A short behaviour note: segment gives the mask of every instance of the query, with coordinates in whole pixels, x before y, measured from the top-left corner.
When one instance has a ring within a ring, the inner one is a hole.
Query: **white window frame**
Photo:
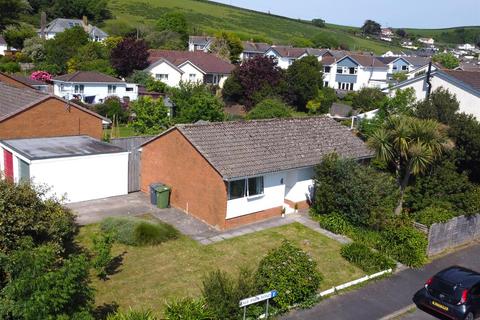
[[[84,92],[84,86],[83,84],[77,85],[79,84],[75,85],[74,86],[74,93],[79,94],[83,94]]]
[[[237,179],[229,181],[228,182],[228,192],[227,196],[228,200],[234,200],[247,198],[251,199],[254,198],[263,197],[265,194],[265,187],[264,176],[256,176],[254,177],[250,177],[241,179]],[[241,197],[235,198],[231,198],[230,191],[231,186],[230,184],[237,181],[241,181],[243,180],[244,181],[244,185],[243,196]],[[261,192],[257,194],[251,195],[250,196],[249,184],[249,180],[251,180],[252,179],[261,179]]]
[[[108,85],[107,90],[109,95],[110,94],[115,94],[116,92],[116,85]]]
[[[155,78],[158,80],[163,81],[168,81],[168,74],[155,74]]]
[[[189,73],[189,81],[191,82],[195,82],[196,80],[196,75],[195,73],[191,73],[190,75]]]
[[[335,73],[339,74],[343,74],[343,68],[341,67],[337,67],[337,72]]]
[[[329,81],[324,81],[323,85],[324,87],[328,87],[329,83]]]
[[[324,66],[324,73],[330,73],[331,71],[331,67],[329,66]]]
[[[402,66],[401,70],[404,71],[408,71],[408,66],[406,65],[402,65]]]

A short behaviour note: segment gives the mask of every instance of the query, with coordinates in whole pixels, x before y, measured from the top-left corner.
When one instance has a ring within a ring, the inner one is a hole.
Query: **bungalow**
[[[48,195],[61,197],[66,196],[65,202],[75,202],[128,194],[128,152],[121,148],[87,136],[68,136],[60,137],[17,139],[0,140],[0,170],[6,178],[16,182],[24,180],[31,180],[36,184],[45,185],[49,187],[47,191]]]
[[[287,69],[294,61],[301,58],[305,56],[307,52],[305,48],[295,48],[291,46],[277,46],[273,45],[265,53],[266,56],[273,57],[278,60],[278,66],[283,69]]]
[[[243,51],[240,55],[240,59],[241,61],[245,61],[254,57],[263,55],[267,52],[270,47],[270,45],[266,43],[259,43],[247,41],[243,41],[242,44],[243,47]]]
[[[215,37],[205,36],[189,36],[188,49],[188,51],[192,52],[197,51],[202,51],[206,53],[209,52],[210,47],[213,42],[215,39]]]
[[[430,74],[431,92],[441,87],[448,89],[450,93],[455,94],[460,106],[460,111],[472,115],[480,121],[480,109],[477,107],[480,106],[480,72],[455,70],[445,70],[437,69]],[[414,88],[417,100],[422,100],[426,98],[428,93],[427,73],[404,81],[386,90],[391,96],[394,92],[399,89]]]
[[[177,125],[141,145],[141,191],[148,192],[151,184],[160,182],[172,187],[171,204],[219,229],[226,229],[281,215],[284,210],[288,211],[295,207],[306,208],[312,199],[314,168],[321,160],[324,155],[335,152],[341,156],[360,160],[372,157],[372,153],[361,140],[346,127],[327,117],[307,117],[303,118],[257,120]]]
[[[85,16],[83,20],[77,19],[73,19],[57,18],[48,23],[44,30],[38,30],[37,32],[39,36],[43,37],[48,40],[49,39],[55,38],[56,34],[60,33],[66,30],[76,26],[82,27],[92,41],[104,41],[108,36],[108,34],[95,26],[89,24]]]
[[[196,51],[192,52],[188,51],[156,50],[150,50],[150,54],[149,58],[150,66],[146,69],[154,78],[163,82],[172,87],[177,87],[181,81],[186,82],[198,82],[215,85],[222,87],[224,82],[233,70],[234,65],[220,58],[213,54],[200,51]]]
[[[137,99],[138,95],[138,85],[127,83],[122,80],[102,73],[91,71],[79,71],[72,73],[63,75],[56,77],[52,80],[54,84],[54,94],[67,100],[78,99],[86,103],[92,104],[101,103],[108,97],[115,96],[126,101],[132,101]]]
[[[0,76],[0,139],[7,139],[60,136],[83,135],[87,135],[98,139],[102,139],[102,125],[103,117],[89,110],[71,102],[61,99],[57,97],[34,89],[27,86],[22,87],[14,86],[2,81]]]
[[[385,88],[387,85],[387,66],[377,57],[371,55],[349,54],[337,60],[337,58],[333,56],[323,56],[321,61],[324,67],[324,86],[343,91],[357,91],[364,87],[370,87]]]

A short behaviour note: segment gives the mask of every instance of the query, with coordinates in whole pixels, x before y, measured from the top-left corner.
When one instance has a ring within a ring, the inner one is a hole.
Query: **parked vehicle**
[[[428,280],[423,288],[416,292],[413,298],[413,301],[419,309],[436,316],[440,315],[451,319],[460,320],[473,320],[476,316],[480,315],[480,273],[458,266],[453,266],[441,271]]]

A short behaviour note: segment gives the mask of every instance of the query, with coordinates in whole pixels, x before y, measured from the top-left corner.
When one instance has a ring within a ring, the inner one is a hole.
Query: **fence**
[[[138,137],[119,138],[111,139],[110,143],[123,148],[130,152],[129,156],[128,167],[128,192],[134,192],[140,190],[140,154],[139,150],[139,146],[154,136],[136,136]]]
[[[431,226],[428,231],[428,244],[427,253],[429,256],[437,254],[447,249],[466,244],[480,238],[480,215],[473,216],[458,216],[444,223],[436,223]]]

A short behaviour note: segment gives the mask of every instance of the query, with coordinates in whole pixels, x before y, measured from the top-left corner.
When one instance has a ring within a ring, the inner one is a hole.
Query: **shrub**
[[[113,258],[111,254],[111,250],[113,242],[113,235],[109,233],[104,234],[100,235],[93,238],[93,248],[94,256],[92,260],[92,264],[97,272],[98,277],[102,278],[106,278],[107,274],[107,270]]]
[[[137,311],[130,309],[129,311],[125,312],[117,312],[114,314],[110,314],[107,318],[107,320],[157,320],[157,319],[153,314],[152,312],[148,310],[142,311]]]
[[[408,226],[391,226],[382,231],[382,242],[377,248],[404,264],[411,267],[421,267],[426,261],[426,254],[427,240],[424,234],[412,227]]]
[[[273,290],[277,290],[280,294],[271,302],[282,310],[286,310],[290,306],[307,301],[315,295],[320,285],[322,278],[321,274],[317,271],[317,263],[306,253],[299,248],[285,240],[279,248],[271,250],[260,262],[257,273],[257,280],[259,285],[264,291]]]
[[[350,222],[345,219],[344,216],[336,212],[326,215],[320,215],[319,218],[320,226],[334,233],[346,235],[350,234],[353,229],[353,227]]]
[[[165,313],[165,320],[210,320],[214,318],[213,314],[206,307],[205,301],[203,299],[183,298],[184,299],[174,300],[167,303]]]
[[[287,118],[292,116],[293,110],[283,102],[278,99],[266,99],[255,105],[255,107],[247,114],[247,119],[257,119],[278,118]]]
[[[416,221],[427,226],[430,226],[435,223],[442,223],[446,222],[456,216],[452,211],[447,209],[435,206],[430,206],[416,213],[415,212],[415,217]]]
[[[101,226],[102,231],[109,233],[113,233],[115,240],[123,244],[136,246],[149,245],[155,245],[178,237],[179,233],[175,228],[162,222],[155,222],[143,219],[127,217],[111,217],[103,220]]]
[[[344,246],[341,250],[341,255],[347,260],[360,268],[367,273],[370,274],[391,268],[393,269],[396,265],[394,261],[381,253],[372,251],[371,249],[364,244],[355,242]]]

